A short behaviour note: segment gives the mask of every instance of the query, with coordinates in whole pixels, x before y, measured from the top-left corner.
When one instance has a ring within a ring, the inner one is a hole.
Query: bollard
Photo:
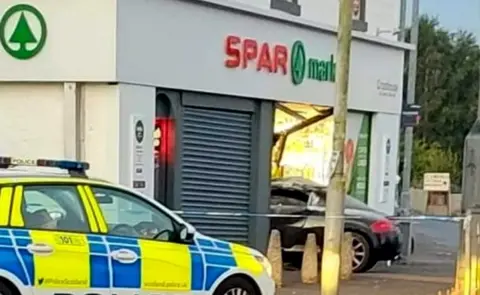
[[[272,266],[272,277],[274,281],[277,288],[282,287],[283,281],[283,264],[282,257],[281,240],[281,236],[279,230],[272,230],[270,234],[269,242],[267,252],[267,256]]]
[[[318,277],[318,250],[316,240],[316,235],[313,233],[308,233],[307,238],[304,249],[303,256],[301,271],[301,277],[302,283],[307,284],[313,284],[317,283]]]
[[[353,241],[352,233],[348,232],[344,232],[342,241],[341,250],[341,266],[340,264],[341,269],[340,278],[343,280],[350,280],[352,276],[353,268],[352,264],[353,264],[354,251],[352,247]]]

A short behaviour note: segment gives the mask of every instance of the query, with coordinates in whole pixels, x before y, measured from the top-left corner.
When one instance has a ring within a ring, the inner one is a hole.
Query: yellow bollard
[[[343,237],[341,249],[341,266],[340,264],[341,269],[340,278],[343,280],[350,280],[352,276],[353,270],[353,266],[352,266],[354,254],[354,251],[352,247],[353,242],[353,238],[351,232],[347,232],[343,234]]]
[[[313,233],[308,233],[307,238],[304,249],[303,256],[301,271],[301,277],[302,283],[307,284],[313,284],[317,283],[318,277],[318,250],[316,240],[316,235]]]
[[[272,230],[270,235],[268,247],[267,252],[267,256],[272,266],[272,277],[274,281],[277,288],[282,287],[283,283],[283,262],[282,257],[281,240],[281,236],[279,230]]]

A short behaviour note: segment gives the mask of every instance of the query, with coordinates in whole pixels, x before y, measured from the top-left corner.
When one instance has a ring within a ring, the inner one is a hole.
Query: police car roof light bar
[[[86,176],[86,170],[88,170],[90,166],[89,163],[85,162],[65,160],[39,159],[36,160],[32,159],[24,158],[4,157],[0,157],[0,168],[6,168],[18,166],[43,167],[49,167],[63,169],[68,171],[70,175],[75,176]]]

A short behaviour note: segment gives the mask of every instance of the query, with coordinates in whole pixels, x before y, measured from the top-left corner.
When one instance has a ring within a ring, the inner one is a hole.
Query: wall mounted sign
[[[270,44],[267,42],[260,42],[254,39],[248,38],[242,38],[238,36],[230,35],[225,38],[225,53],[227,57],[224,64],[227,68],[237,69],[238,68],[244,69],[255,68],[257,72],[261,72],[269,74],[276,74],[284,76],[290,74],[291,78],[291,82],[295,85],[299,85],[303,83],[305,78],[321,82],[334,82],[336,65],[333,54],[325,58],[321,58],[311,57],[307,55],[307,51],[303,42],[298,40],[294,42],[290,47],[283,44]]]
[[[45,19],[40,11],[31,5],[23,4],[19,4],[11,7],[4,13],[0,20],[0,43],[5,51],[11,56],[17,59],[25,60],[35,57],[44,48],[47,36],[47,27]]]
[[[132,188],[133,188],[145,194],[146,185],[145,168],[145,150],[146,146],[145,139],[145,121],[141,115],[133,115],[131,118],[131,144],[130,159],[131,179],[130,179]],[[152,148],[149,145],[148,148]]]
[[[386,81],[378,79],[377,82],[377,90],[379,95],[381,96],[392,97],[396,97],[397,94],[399,90],[399,85],[395,83],[393,83]]]

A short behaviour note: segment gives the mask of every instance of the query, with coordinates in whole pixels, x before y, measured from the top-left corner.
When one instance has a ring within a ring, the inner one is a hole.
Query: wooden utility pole
[[[344,163],[344,148],[346,128],[349,75],[352,26],[352,0],[339,0],[340,5],[339,14],[339,23],[337,37],[336,93],[334,110],[333,154],[338,156],[330,181],[327,194],[326,207],[326,216],[324,242],[322,257],[321,280],[321,295],[338,295],[339,291],[341,242],[343,234],[344,224],[343,213],[344,215],[344,203],[346,191],[345,186]]]

